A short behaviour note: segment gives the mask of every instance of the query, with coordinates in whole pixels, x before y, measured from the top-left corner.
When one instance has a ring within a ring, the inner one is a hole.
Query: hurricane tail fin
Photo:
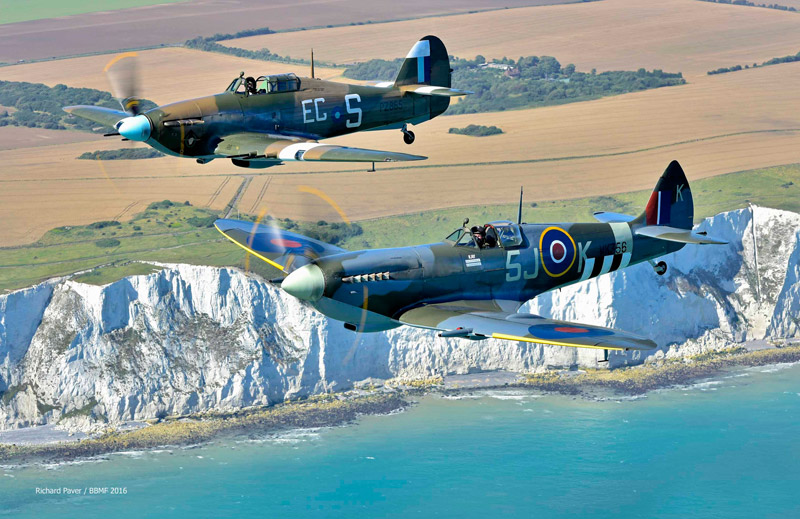
[[[436,36],[429,35],[419,40],[408,53],[394,82],[394,86],[398,87],[406,85],[429,85],[450,88],[451,84],[451,74],[448,54],[443,42]]]

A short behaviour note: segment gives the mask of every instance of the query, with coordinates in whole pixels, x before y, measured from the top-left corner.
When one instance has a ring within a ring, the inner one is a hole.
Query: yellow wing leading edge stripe
[[[285,267],[269,259],[247,247],[238,242],[229,236],[219,229],[219,228],[215,223],[215,228],[224,236],[233,243],[240,247],[249,253],[254,255],[260,259],[266,262],[272,266],[286,273]]]
[[[625,351],[626,348],[586,345],[580,345],[573,343],[564,342],[549,340],[539,339],[496,333],[492,333],[491,338],[508,340],[521,341],[530,343],[545,344],[559,346],[582,348],[597,349],[621,351]]]

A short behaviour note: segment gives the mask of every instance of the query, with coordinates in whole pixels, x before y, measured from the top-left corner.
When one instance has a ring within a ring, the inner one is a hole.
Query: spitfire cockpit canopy
[[[514,248],[522,245],[524,240],[519,225],[509,221],[495,221],[486,225],[487,228],[492,227],[497,234],[498,240],[503,248]]]
[[[520,226],[509,221],[494,221],[481,226],[474,226],[470,228],[464,227],[458,229],[449,235],[445,240],[454,244],[454,246],[462,246],[480,248],[482,249],[500,247],[508,249],[522,246],[524,241]]]

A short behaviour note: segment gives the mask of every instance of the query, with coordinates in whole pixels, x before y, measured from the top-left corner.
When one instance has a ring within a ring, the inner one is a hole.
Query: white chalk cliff
[[[601,352],[493,340],[477,341],[437,338],[434,332],[405,327],[382,333],[355,335],[262,280],[234,269],[172,265],[157,273],[130,277],[102,287],[58,279],[0,297],[0,430],[51,423],[86,429],[123,421],[280,402],[287,398],[346,389],[365,379],[414,378],[482,370],[536,371],[552,366],[595,366]],[[529,311],[546,316],[618,328],[652,337],[661,348],[647,355],[683,355],[757,339],[799,336],[800,324],[800,214],[757,207],[720,214],[703,222],[700,229],[732,243],[726,246],[689,246],[666,258],[669,273],[659,278],[647,263],[540,296],[527,305]],[[642,353],[612,354],[611,365],[642,362]]]

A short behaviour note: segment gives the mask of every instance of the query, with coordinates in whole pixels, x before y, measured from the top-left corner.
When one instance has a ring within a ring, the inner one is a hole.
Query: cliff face
[[[477,342],[436,337],[434,332],[404,327],[382,333],[356,335],[257,278],[233,269],[172,265],[157,273],[127,278],[100,288],[60,279],[0,297],[0,430],[53,422],[88,430],[101,424],[218,409],[279,402],[289,397],[346,389],[365,378],[419,378],[438,374],[484,370],[532,371],[550,366],[595,366],[601,352],[491,340]],[[724,213],[702,223],[702,230],[731,242],[730,246],[689,246],[667,258],[669,273],[659,278],[647,263],[543,295],[527,305],[532,313],[619,328],[649,336],[661,347],[650,355],[684,355],[753,339],[796,336],[800,323],[800,214],[760,208]],[[612,354],[611,365],[643,361],[640,353]]]

